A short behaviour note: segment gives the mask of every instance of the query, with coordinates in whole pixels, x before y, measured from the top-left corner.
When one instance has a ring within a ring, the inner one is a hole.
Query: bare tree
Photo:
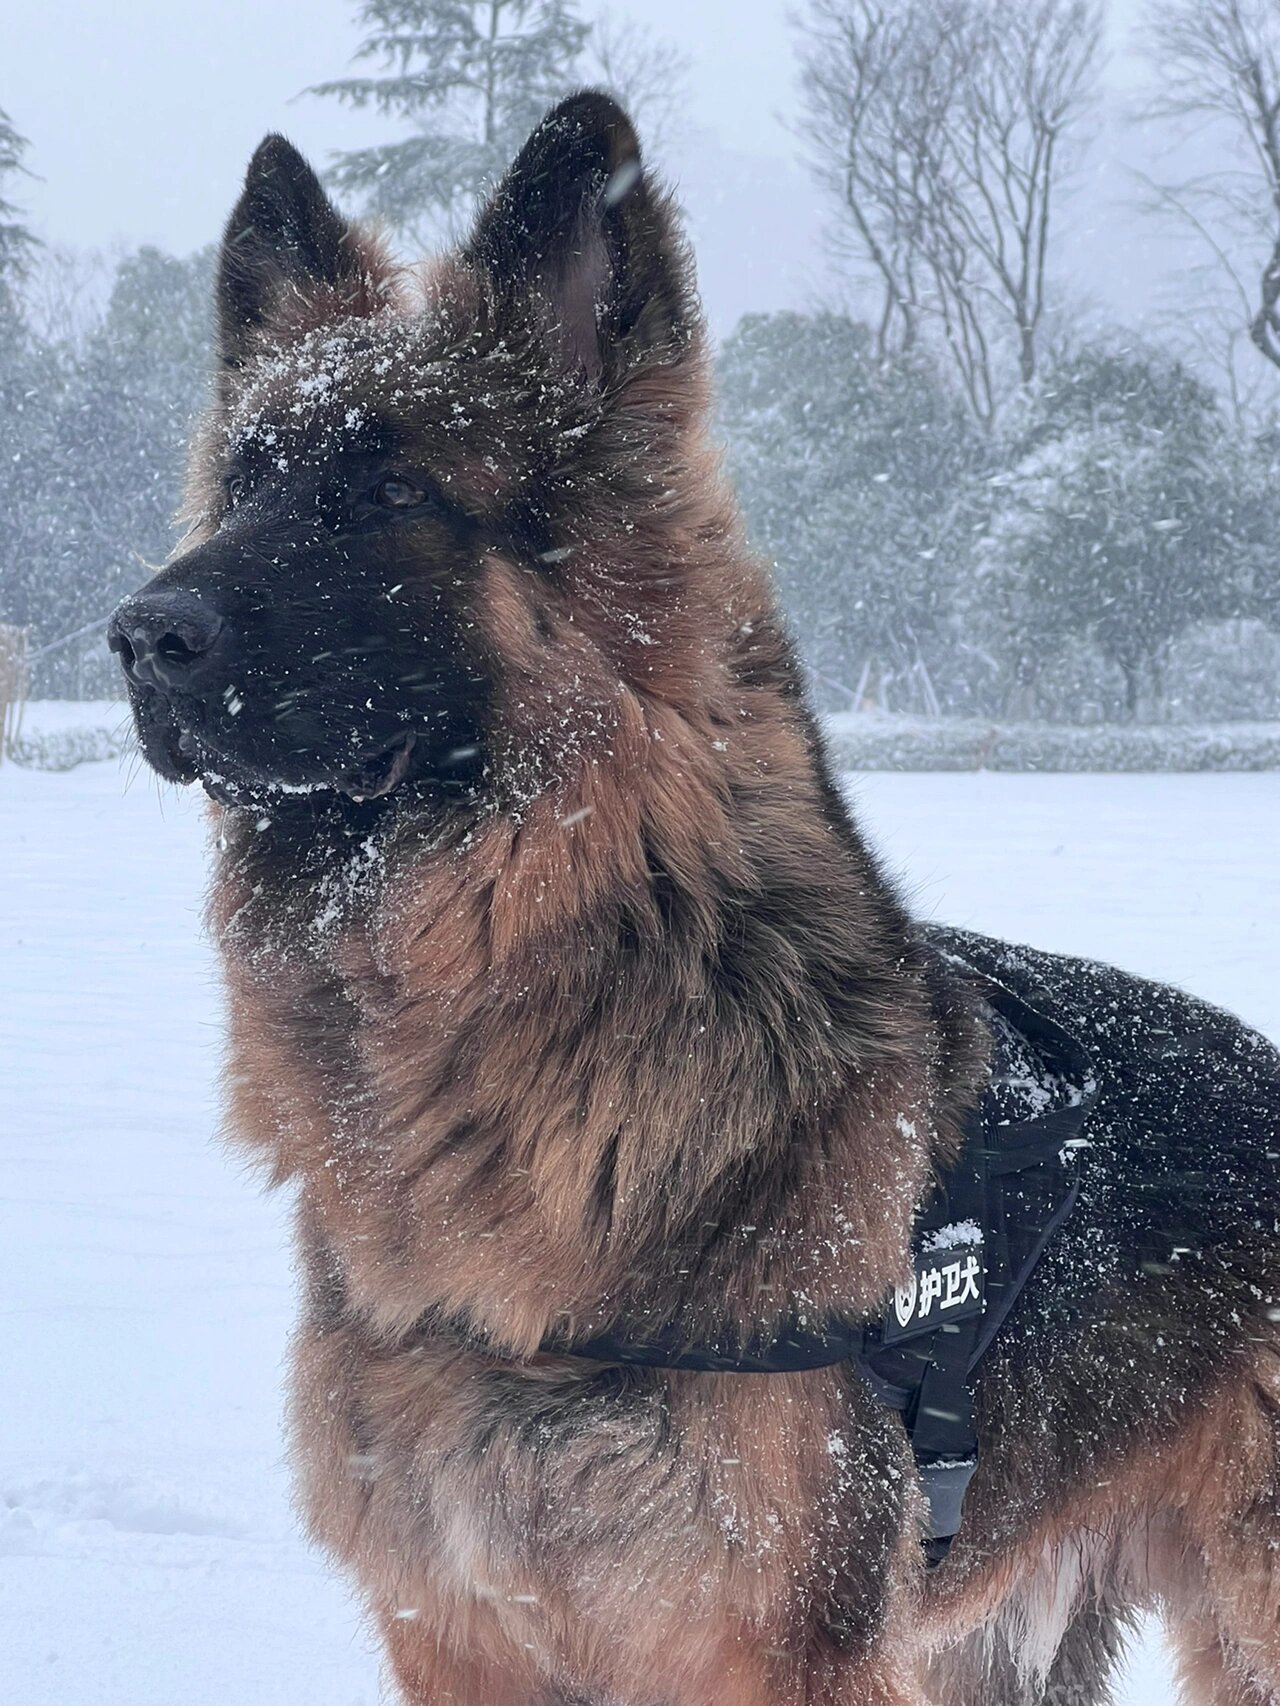
[[[830,234],[836,253],[865,264],[875,276],[883,296],[876,341],[882,356],[895,347],[909,349],[916,340],[921,309],[915,271],[920,232],[912,186],[920,180],[928,146],[924,128],[913,123],[905,109],[933,95],[944,109],[950,104],[945,87],[935,93],[929,63],[921,60],[914,38],[915,7],[891,10],[871,0],[814,0],[803,26],[806,42],[802,58],[802,83],[807,108],[801,125],[819,181],[837,198],[842,216]]]
[[[99,324],[110,294],[113,277],[126,255],[122,244],[106,250],[80,250],[61,245],[45,246],[30,270],[22,294],[22,306],[28,326],[38,340],[69,352],[81,353],[92,330]]]
[[[1230,152],[1222,169],[1187,176],[1177,183],[1150,183],[1154,207],[1196,235],[1230,296],[1229,329],[1243,333],[1270,364],[1280,368],[1280,7],[1272,0],[1162,0],[1148,10],[1144,34],[1159,82],[1143,109],[1144,117],[1171,122],[1187,133],[1207,133]],[[1228,363],[1233,386],[1238,382],[1233,358]]]
[[[812,0],[803,19],[802,83],[806,106],[802,127],[820,181],[835,195],[841,212],[832,245],[874,279],[881,297],[878,336],[883,351],[910,346],[926,325],[939,329],[974,413],[986,426],[992,424],[1001,399],[1006,357],[1021,384],[1030,383],[1037,370],[1050,291],[1048,272],[1052,215],[1063,185],[1067,151],[1085,116],[1101,62],[1101,23],[1097,0],[1036,0],[1013,8],[988,0]]]
[[[583,73],[589,81],[601,83],[624,104],[647,144],[655,139],[659,148],[677,138],[688,102],[689,57],[671,41],[650,31],[649,26],[607,11],[597,17],[591,27]]]

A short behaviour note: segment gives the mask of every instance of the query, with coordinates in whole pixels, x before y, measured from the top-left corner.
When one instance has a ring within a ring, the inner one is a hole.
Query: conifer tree
[[[935,712],[964,695],[954,625],[957,585],[966,570],[974,491],[986,471],[983,442],[959,403],[927,363],[912,355],[880,360],[871,329],[842,315],[783,313],[745,316],[721,350],[717,370],[721,422],[751,536],[776,562],[784,602],[814,676],[819,704],[841,710],[875,698],[893,710]]]
[[[25,274],[38,240],[21,218],[19,206],[9,198],[11,179],[28,171],[22,161],[29,143],[19,133],[5,110],[0,109],[0,295],[7,295]]]
[[[348,77],[319,84],[306,92],[335,98],[353,108],[370,108],[407,124],[410,133],[389,143],[338,153],[329,177],[336,188],[425,247],[457,225],[484,184],[498,178],[544,110],[571,85],[591,28],[577,17],[574,0],[362,0],[357,17],[369,31],[356,53],[357,60],[379,65],[381,74]]]

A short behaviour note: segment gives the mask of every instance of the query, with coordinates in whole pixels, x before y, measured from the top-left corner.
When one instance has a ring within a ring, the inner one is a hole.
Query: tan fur
[[[855,1683],[890,1629],[881,1601],[895,1580],[903,1606],[917,1548],[911,1522],[896,1526],[887,1568],[841,1662],[810,1651],[824,1528],[879,1462],[913,1509],[906,1447],[863,1390],[842,1371],[761,1381],[642,1375],[625,1403],[601,1404],[592,1368],[534,1355],[548,1331],[606,1322],[620,1305],[775,1318],[798,1298],[810,1309],[873,1308],[902,1264],[933,1146],[951,1142],[929,1013],[909,982],[852,1037],[833,1035],[810,994],[798,949],[777,936],[769,1005],[739,1010],[715,997],[719,894],[751,899],[782,876],[856,964],[884,954],[876,877],[851,866],[822,807],[799,706],[779,681],[771,590],[745,551],[713,460],[694,436],[700,400],[690,367],[677,394],[664,379],[639,390],[630,427],[680,461],[649,541],[607,513],[588,521],[553,587],[498,552],[482,564],[472,597],[482,644],[501,658],[497,748],[499,807],[478,822],[393,823],[370,865],[284,892],[259,885],[245,827],[230,821],[211,908],[231,998],[231,1129],[265,1155],[274,1178],[299,1181],[317,1294],[329,1266],[341,1270],[342,1323],[303,1329],[295,1356],[295,1438],[311,1527],[363,1580],[412,1699],[531,1699],[554,1676],[610,1699],[660,1695],[701,1701],[908,1700],[883,1659]],[[601,1429],[551,1462],[529,1462],[507,1430],[463,1468],[489,1378],[593,1404]],[[796,1175],[774,1205],[747,1199],[709,1257],[689,1245],[689,1214],[749,1160],[782,1167],[799,1128],[823,1132],[821,1147],[796,1145]],[[399,1350],[396,1337],[430,1313],[461,1318],[519,1366],[443,1341]],[[653,858],[683,897],[685,930],[673,941],[656,907]],[[625,912],[640,951],[599,970],[597,946]],[[598,1198],[606,1163],[613,1183],[607,1213]]]
[[[1145,1439],[1104,1465],[1094,1485],[1062,1488],[1050,1520],[1029,1530],[1023,1542],[1000,1557],[987,1555],[968,1570],[933,1578],[924,1608],[926,1645],[935,1648],[933,1695],[939,1706],[1014,1706],[1042,1698],[1040,1690],[1068,1627],[1084,1606],[1100,1601],[1161,1615],[1171,1636],[1187,1706],[1266,1706],[1280,1694],[1280,1350],[1265,1349],[1186,1414],[1171,1420],[1166,1440],[1155,1448]],[[1009,1695],[990,1685],[999,1650],[1008,1652],[1020,1683]],[[973,1633],[986,1631],[977,1649],[965,1650]]]
[[[283,297],[225,410],[208,425],[194,457],[192,513],[198,541],[217,537],[226,446],[243,434],[296,433],[299,394],[314,455],[338,454],[353,404],[395,425],[411,466],[429,468],[486,535],[465,562],[441,547],[407,563],[403,609],[420,620],[441,586],[493,697],[484,802],[411,795],[354,842],[318,815],[313,845],[244,810],[224,814],[209,916],[227,980],[229,1131],[297,1196],[307,1305],[293,1353],[292,1439],[308,1527],[361,1586],[404,1699],[416,1706],[568,1706],[1022,1706],[1082,1608],[1114,1591],[1130,1604],[1209,1605],[1182,1638],[1191,1698],[1224,1706],[1272,1699],[1280,1681],[1275,1363],[1260,1359],[1170,1421],[1164,1442],[1125,1442],[1097,1482],[1042,1488],[1040,1509],[999,1514],[1000,1488],[978,1498],[967,1552],[926,1583],[920,1557],[921,1498],[904,1432],[849,1368],[764,1377],[609,1368],[542,1350],[549,1337],[649,1321],[689,1333],[872,1312],[906,1268],[912,1219],[937,1162],[951,1152],[984,1068],[985,1037],[964,1003],[944,1012],[903,911],[832,800],[766,573],[749,552],[706,434],[706,356],[697,334],[615,370],[602,396],[547,346],[545,312],[511,325],[474,267],[453,259],[410,281],[366,255],[360,285]],[[532,558],[511,513],[531,491],[545,538]]]

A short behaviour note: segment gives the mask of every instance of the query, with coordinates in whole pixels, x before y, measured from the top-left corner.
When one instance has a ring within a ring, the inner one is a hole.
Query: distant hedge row
[[[88,723],[82,726],[34,731],[19,735],[6,756],[21,767],[50,771],[67,771],[87,762],[97,762],[118,759],[132,746],[132,737],[124,727],[114,728]]]
[[[998,724],[977,719],[928,720],[905,717],[844,714],[825,719],[830,749],[839,770],[864,771],[1190,772],[1280,770],[1280,722],[1185,726],[1104,725],[1073,727],[1039,724]],[[84,706],[100,715],[81,726],[30,729],[20,736],[9,755],[19,766],[61,772],[83,763],[117,759],[131,748],[132,738],[122,716],[114,713],[110,725],[101,721],[101,706]]]
[[[999,724],[979,719],[928,720],[861,714],[832,716],[827,722],[830,747],[839,769],[859,771],[953,771],[984,770],[1039,772],[1256,771],[1280,769],[1280,722],[1183,726]]]

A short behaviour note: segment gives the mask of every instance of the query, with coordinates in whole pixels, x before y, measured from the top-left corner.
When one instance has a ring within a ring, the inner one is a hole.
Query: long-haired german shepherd
[[[708,439],[706,343],[678,224],[617,105],[589,91],[565,100],[536,130],[461,248],[416,274],[398,270],[332,207],[307,164],[279,137],[257,150],[221,250],[217,396],[193,457],[190,533],[176,558],[111,623],[145,755],[164,778],[201,782],[220,808],[211,910],[230,1002],[230,1129],[296,1191],[307,1302],[293,1357],[292,1435],[309,1529],[360,1583],[404,1700],[434,1706],[864,1706],[1102,1702],[1127,1619],[1147,1605],[1167,1613],[1190,1700],[1224,1706],[1280,1700],[1280,1061],[1264,1042],[1211,1008],[1094,965],[1016,954],[1092,1055],[1096,1097],[1079,1151],[1080,1197],[975,1376],[981,1458],[951,1556],[925,1571],[922,1488],[904,1426],[851,1363],[770,1374],[654,1366],[580,1347],[654,1334],[697,1344],[731,1327],[744,1341],[796,1320],[872,1321],[907,1269],[914,1221],[985,1088],[993,1023],[975,948],[915,928],[863,844],[832,781],[766,571],[749,551]]]

